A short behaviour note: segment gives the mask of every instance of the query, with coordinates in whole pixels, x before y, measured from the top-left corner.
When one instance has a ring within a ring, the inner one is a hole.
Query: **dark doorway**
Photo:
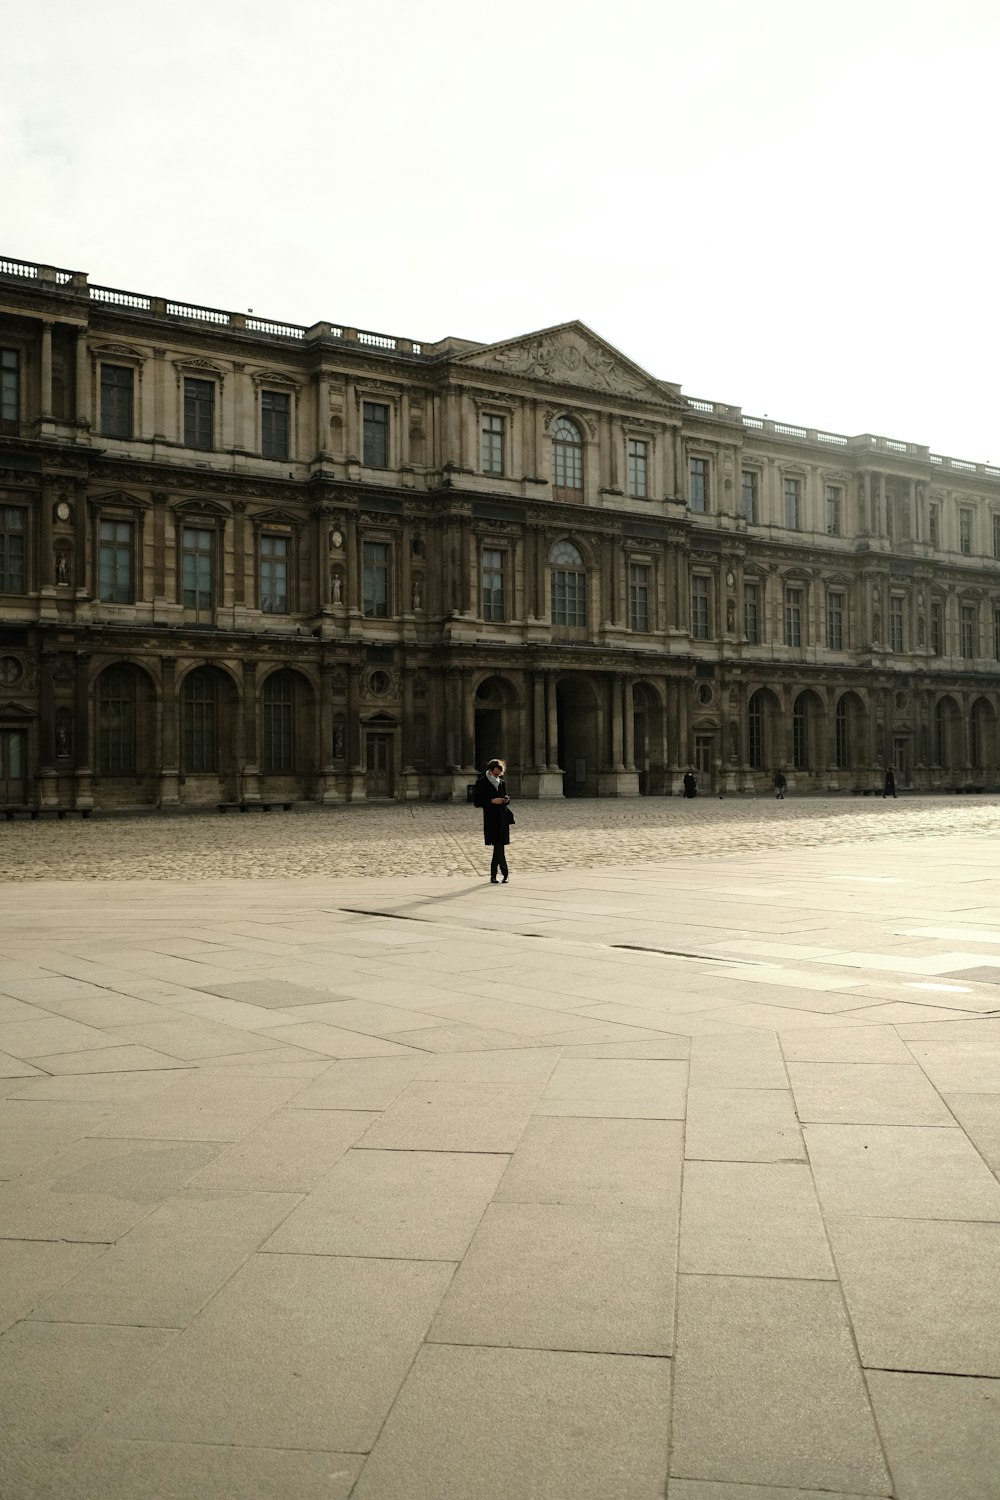
[[[483,771],[488,761],[493,758],[503,758],[506,753],[503,742],[503,711],[499,708],[485,708],[477,705],[475,715],[475,765],[479,771]]]
[[[394,778],[393,735],[386,733],[367,733],[366,738],[366,794],[368,798],[392,798],[394,794]]]
[[[558,762],[563,771],[563,794],[568,797],[598,796],[599,734],[598,704],[592,688],[586,680],[569,678],[557,683]]]
[[[26,801],[26,733],[20,730],[0,730],[0,806],[23,806]]]

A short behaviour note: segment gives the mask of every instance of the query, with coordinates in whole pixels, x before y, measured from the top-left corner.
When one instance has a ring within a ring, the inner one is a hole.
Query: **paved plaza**
[[[1000,1500],[1000,803],[983,797],[930,799],[519,805],[510,886],[490,887],[475,813],[463,807],[362,808],[323,813],[3,825],[0,948],[0,1495],[5,1500],[824,1500]]]

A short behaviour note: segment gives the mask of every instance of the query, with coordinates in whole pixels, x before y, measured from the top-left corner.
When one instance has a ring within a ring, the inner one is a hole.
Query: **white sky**
[[[95,282],[305,323],[324,319],[430,341],[451,334],[489,342],[578,317],[655,375],[682,384],[686,394],[740,404],[750,414],[922,442],[948,455],[1000,462],[997,166],[1000,7],[995,0],[616,0],[378,0],[160,0],[7,0],[0,33],[0,253],[87,271]]]

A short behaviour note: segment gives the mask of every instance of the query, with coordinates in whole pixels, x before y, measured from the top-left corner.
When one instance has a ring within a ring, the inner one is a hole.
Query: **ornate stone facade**
[[[321,322],[307,328],[95,286],[82,274],[0,259],[0,807],[68,808],[462,796],[477,764],[503,753],[519,796],[672,794],[693,765],[703,790],[766,790],[779,767],[795,789],[873,789],[891,764],[902,787],[946,788],[997,784],[1000,682],[1000,471],[867,434],[852,438],[751,417],[652,377],[578,322],[485,347],[458,340],[422,344]]]

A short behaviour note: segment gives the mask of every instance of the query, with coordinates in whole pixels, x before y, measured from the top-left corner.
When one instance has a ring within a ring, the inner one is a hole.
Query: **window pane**
[[[826,486],[826,529],[828,535],[839,535],[841,531],[841,490],[835,486]]]
[[[184,379],[184,439],[186,446],[209,451],[213,447],[215,384],[211,381],[192,379]]]
[[[16,431],[19,415],[19,360],[18,351],[11,349],[2,349],[0,353],[0,423],[9,424],[8,430]]]
[[[577,627],[586,626],[586,573],[561,569],[553,570],[551,583],[552,599],[552,620],[554,624]]]
[[[752,523],[757,521],[757,507],[759,476],[756,470],[743,470],[741,477],[741,513],[744,519]]]
[[[0,593],[23,593],[25,589],[25,512],[22,508],[6,507],[0,509]]]
[[[282,671],[273,674],[266,679],[262,696],[262,765],[265,774],[291,774],[295,768],[294,743],[294,703],[295,681],[293,674]]]
[[[375,618],[389,618],[389,544],[365,542],[363,546],[363,612],[365,616]]]
[[[785,646],[797,647],[802,645],[801,630],[802,598],[802,591],[797,589],[790,589],[786,591],[785,604]]]
[[[708,460],[693,457],[689,464],[689,484],[690,508],[697,512],[705,512],[707,508],[708,482]]]
[[[631,497],[646,498],[648,494],[648,446],[645,441],[629,439],[628,444],[627,460],[628,476],[628,492]]]
[[[751,644],[759,644],[759,602],[760,596],[759,585],[744,585],[744,630],[747,642]]]
[[[827,596],[827,645],[831,650],[843,650],[843,613],[844,597],[842,593],[836,592],[830,592]]]
[[[101,364],[101,430],[103,435],[131,438],[133,426],[133,389],[134,373],[132,368]]]
[[[260,541],[260,608],[264,613],[286,614],[289,608],[288,593],[288,538],[264,535]]]
[[[629,587],[629,606],[630,630],[644,632],[649,631],[649,580],[650,570],[647,565],[635,564],[630,566]]]
[[[289,455],[289,435],[290,397],[287,393],[268,391],[261,391],[261,404],[262,456],[271,459],[286,460]]]
[[[363,460],[366,465],[372,467],[388,467],[389,457],[388,439],[389,425],[389,406],[379,403],[363,402]]]
[[[696,639],[708,639],[710,635],[709,594],[709,579],[701,575],[695,575],[691,581],[692,625],[692,636]]]
[[[558,418],[553,427],[553,483],[556,488],[579,490],[583,485],[582,454],[582,440],[577,426],[565,418]]]
[[[213,671],[199,668],[185,679],[183,691],[183,748],[185,772],[193,774],[215,772],[218,767],[217,736],[217,679]]]
[[[182,535],[182,600],[184,608],[195,609],[210,609],[213,603],[212,576],[212,549],[213,533],[206,530],[184,528]]]
[[[504,420],[502,416],[486,413],[482,419],[482,468],[484,473],[499,475],[504,473]]]
[[[135,769],[135,673],[127,667],[111,667],[102,672],[98,685],[98,718],[97,729],[99,770],[105,774],[133,774]]]
[[[491,549],[484,549],[482,556],[482,615],[484,620],[501,621],[505,619],[505,604],[504,571],[505,555],[501,550]]]
[[[101,602],[128,603],[132,601],[132,574],[133,536],[131,523],[115,521],[101,521],[99,528],[99,576],[98,591]]]
[[[785,526],[789,529],[799,529],[800,523],[800,501],[801,485],[799,479],[785,479],[784,484],[785,516]]]

